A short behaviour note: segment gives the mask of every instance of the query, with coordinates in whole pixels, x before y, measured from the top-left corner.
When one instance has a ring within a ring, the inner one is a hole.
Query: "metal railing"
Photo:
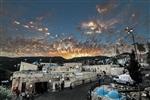
[[[88,83],[98,80],[97,79],[96,75],[95,77],[93,77],[81,79],[71,82],[70,87],[73,88],[76,86],[82,85]]]

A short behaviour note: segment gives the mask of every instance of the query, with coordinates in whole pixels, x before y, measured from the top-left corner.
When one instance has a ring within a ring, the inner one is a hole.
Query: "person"
[[[14,91],[16,95],[16,96],[15,100],[18,100],[19,98],[20,92],[17,86]]]
[[[83,84],[85,84],[85,80],[83,78],[82,83]]]
[[[87,95],[87,100],[91,100],[92,99],[91,92],[92,92],[90,88]]]
[[[31,100],[35,100],[34,99],[33,91],[30,95],[31,99]]]
[[[149,93],[150,91],[146,91],[146,97],[150,99],[150,94]]]
[[[57,92],[58,87],[57,83],[55,83],[55,89]]]
[[[100,85],[102,81],[101,76],[100,74],[98,77],[98,81],[99,85]]]
[[[74,84],[72,82],[70,85],[70,89],[73,89],[74,88]]]
[[[26,96],[25,92],[23,92],[21,93],[22,99],[23,100],[25,100],[25,96]]]
[[[61,83],[58,83],[58,91],[62,90],[61,89]]]
[[[104,77],[106,74],[106,72],[104,70],[103,73]]]
[[[30,98],[30,96],[28,90],[25,92],[25,96],[26,100],[29,100]]]
[[[103,71],[103,76],[101,78],[101,84],[103,81],[103,85],[104,84],[106,77],[106,73],[107,72]]]
[[[62,81],[61,84],[61,90],[64,90],[64,81]]]

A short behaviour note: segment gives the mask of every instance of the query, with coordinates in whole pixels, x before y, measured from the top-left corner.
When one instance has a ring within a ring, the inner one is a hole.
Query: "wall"
[[[37,70],[38,69],[37,65],[29,64],[31,63],[21,62],[20,69],[20,71],[25,70]]]

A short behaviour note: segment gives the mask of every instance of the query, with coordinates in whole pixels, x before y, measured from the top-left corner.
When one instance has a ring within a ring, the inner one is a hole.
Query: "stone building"
[[[52,88],[52,82],[57,81],[61,80],[60,79],[61,74],[60,76],[60,74],[54,75],[50,75],[52,74],[45,73],[38,71],[29,71],[25,70],[27,71],[18,71],[13,74],[12,89],[18,87],[18,88],[21,92],[25,92],[25,90],[26,90],[33,93],[41,93],[45,91],[47,91]]]
[[[12,90],[13,90],[18,87],[19,91],[23,92],[27,91],[31,93],[42,93],[46,91],[50,91],[55,90],[55,84],[59,84],[63,81],[65,82],[64,87],[69,87],[71,83],[73,83],[75,80],[77,83],[80,82],[79,84],[81,84],[80,80],[81,80],[85,79],[90,78],[87,80],[94,79],[93,77],[97,77],[95,76],[97,75],[89,72],[86,72],[82,73],[81,70],[82,64],[80,63],[65,63],[64,66],[59,66],[56,64],[41,63],[42,67],[43,66],[42,70],[40,70],[38,69],[38,65],[31,64],[23,62],[21,62],[21,64],[20,71],[17,71],[13,73],[12,80]],[[79,76],[77,73],[81,73],[83,74]],[[53,65],[55,66],[50,66]]]
[[[124,68],[123,67],[119,67],[119,65],[114,65],[108,64],[110,65],[89,65],[83,66],[83,67],[85,71],[94,72],[102,74],[104,70],[106,73],[106,74],[111,75],[118,75],[123,73]]]

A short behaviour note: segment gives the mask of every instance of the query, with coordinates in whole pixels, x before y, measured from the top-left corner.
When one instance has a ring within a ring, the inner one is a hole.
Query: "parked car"
[[[129,74],[121,74],[123,75],[119,75],[113,78],[113,81],[117,83],[120,83],[129,85],[133,85],[135,83],[134,80],[133,81]]]

